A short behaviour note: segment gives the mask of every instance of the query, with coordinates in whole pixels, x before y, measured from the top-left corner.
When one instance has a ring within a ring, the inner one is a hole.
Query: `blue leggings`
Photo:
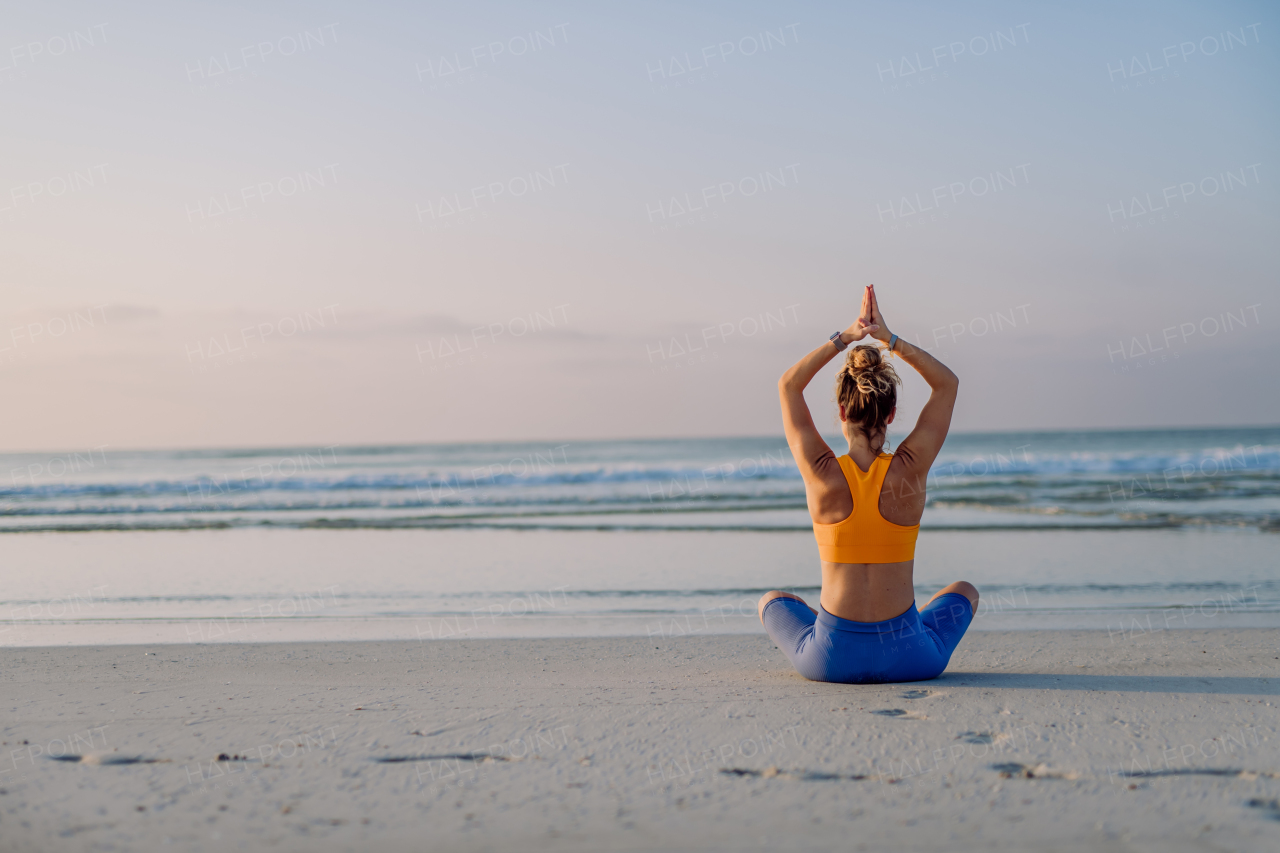
[[[914,604],[900,616],[877,623],[854,622],[837,617],[820,608],[817,614],[799,600],[787,598],[774,598],[764,607],[763,620],[766,631],[802,676],[813,681],[844,683],[892,683],[933,679],[942,673],[973,618],[972,606],[966,596],[956,593],[946,593],[935,598],[920,612]]]

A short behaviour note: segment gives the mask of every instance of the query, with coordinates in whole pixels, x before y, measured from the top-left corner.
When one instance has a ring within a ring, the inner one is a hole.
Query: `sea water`
[[[0,457],[0,644],[579,635],[627,634],[654,637],[760,630],[753,603],[765,589],[788,588],[816,603],[819,571],[799,473],[783,439],[748,438],[126,452],[108,447]],[[915,569],[920,601],[949,581],[967,579],[984,591],[975,628],[1102,627],[1121,638],[1184,627],[1276,624],[1280,604],[1280,428],[1232,429],[960,434],[951,436],[931,471]]]

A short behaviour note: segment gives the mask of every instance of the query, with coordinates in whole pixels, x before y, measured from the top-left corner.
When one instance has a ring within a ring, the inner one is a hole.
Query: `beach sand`
[[[917,684],[860,686],[807,683],[761,635],[641,638],[180,645],[0,649],[4,687],[0,713],[0,850],[97,850],[795,850],[1275,850],[1280,844],[1280,741],[1277,737],[1280,656],[1276,630],[1158,630],[980,632],[965,639],[942,678]]]

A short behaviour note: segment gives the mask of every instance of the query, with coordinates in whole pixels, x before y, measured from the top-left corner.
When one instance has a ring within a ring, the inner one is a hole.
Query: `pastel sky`
[[[955,429],[992,430],[1280,423],[1277,176],[1280,15],[1272,2],[1077,4],[1056,8],[1018,3],[27,3],[10,3],[0,24],[0,253],[0,383],[5,403],[0,449],[182,447],[779,434],[775,380],[796,358],[855,319],[862,285],[875,282],[890,328],[930,349],[962,377]],[[820,425],[832,424],[831,365],[808,392]],[[901,416],[912,420],[928,389],[908,375]]]

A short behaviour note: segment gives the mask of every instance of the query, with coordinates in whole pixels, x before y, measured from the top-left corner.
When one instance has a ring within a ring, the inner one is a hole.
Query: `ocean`
[[[819,571],[800,477],[783,439],[778,437],[157,451],[97,448],[0,456],[0,561],[7,577],[0,602],[0,644],[298,639],[636,634],[660,638],[685,633],[759,630],[753,600],[775,586],[816,600]],[[918,598],[958,578],[977,583],[985,596],[975,627],[1107,627],[1123,636],[1189,626],[1275,624],[1280,607],[1280,428],[953,434],[931,471],[917,559]]]

